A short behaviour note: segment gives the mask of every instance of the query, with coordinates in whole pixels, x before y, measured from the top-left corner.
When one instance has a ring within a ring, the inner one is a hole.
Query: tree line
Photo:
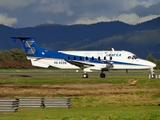
[[[20,50],[15,48],[15,49],[8,50],[4,50],[0,52],[0,68],[26,68],[24,69],[31,68],[36,68],[34,67],[33,67],[30,60],[27,60],[25,51]],[[160,69],[160,60],[158,59],[153,58],[152,54],[150,53],[147,57],[146,59],[150,61],[155,63],[158,66],[155,68]]]
[[[32,65],[30,60],[27,60],[25,51],[22,51],[18,49],[12,49],[9,51],[10,50],[5,50],[0,53],[0,68],[34,68]]]
[[[147,57],[146,59],[156,64],[156,69],[160,69],[160,59],[157,59],[153,58],[152,54],[150,53]]]

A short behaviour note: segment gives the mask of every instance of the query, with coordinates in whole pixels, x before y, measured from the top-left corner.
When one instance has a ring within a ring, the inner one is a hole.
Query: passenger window
[[[80,57],[80,60],[82,60],[82,57]]]
[[[74,55],[74,60],[76,60],[76,57]]]
[[[70,57],[68,55],[68,60],[70,60]]]

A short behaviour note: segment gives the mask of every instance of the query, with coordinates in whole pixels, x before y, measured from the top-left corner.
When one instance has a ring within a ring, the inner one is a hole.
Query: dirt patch
[[[48,84],[40,85],[22,85],[4,84],[0,84],[0,98],[12,98],[37,97],[68,97],[72,98],[72,106],[84,106],[82,107],[91,106],[104,105],[106,104],[111,105],[113,104],[119,106],[126,106],[130,105],[135,106],[154,106],[159,104],[160,97],[155,99],[153,96],[156,94],[160,94],[159,88],[156,88],[156,87],[152,89],[151,87],[147,85],[142,87],[135,85],[134,86],[129,84],[114,84],[102,83],[90,84],[70,83],[66,83],[66,84],[46,85]]]
[[[118,94],[134,94],[138,91],[145,92],[145,90],[143,89],[137,88],[136,86],[124,85],[107,84],[103,83],[98,83],[100,84],[66,84],[48,85],[21,85],[4,84],[0,84],[0,97],[15,97],[24,96],[42,97],[40,96],[46,97],[65,96],[78,96],[95,95],[99,95]],[[146,90],[146,92],[155,92],[157,91],[150,90]]]

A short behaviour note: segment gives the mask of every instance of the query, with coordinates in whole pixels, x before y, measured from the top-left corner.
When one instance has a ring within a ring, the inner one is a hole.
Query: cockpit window
[[[132,59],[137,59],[139,57],[135,55],[134,56],[133,54]]]
[[[128,55],[128,59],[131,59],[133,57],[129,56]]]
[[[139,58],[135,55],[131,56],[128,56],[128,59],[135,59]]]

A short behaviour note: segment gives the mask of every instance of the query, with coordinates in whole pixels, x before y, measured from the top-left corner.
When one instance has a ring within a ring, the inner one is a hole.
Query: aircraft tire
[[[152,79],[156,78],[155,77],[155,74],[151,74],[150,77]]]
[[[106,74],[102,73],[100,75],[101,78],[105,78],[106,76]]]
[[[88,78],[88,74],[86,73],[85,73],[81,76],[84,78]]]

